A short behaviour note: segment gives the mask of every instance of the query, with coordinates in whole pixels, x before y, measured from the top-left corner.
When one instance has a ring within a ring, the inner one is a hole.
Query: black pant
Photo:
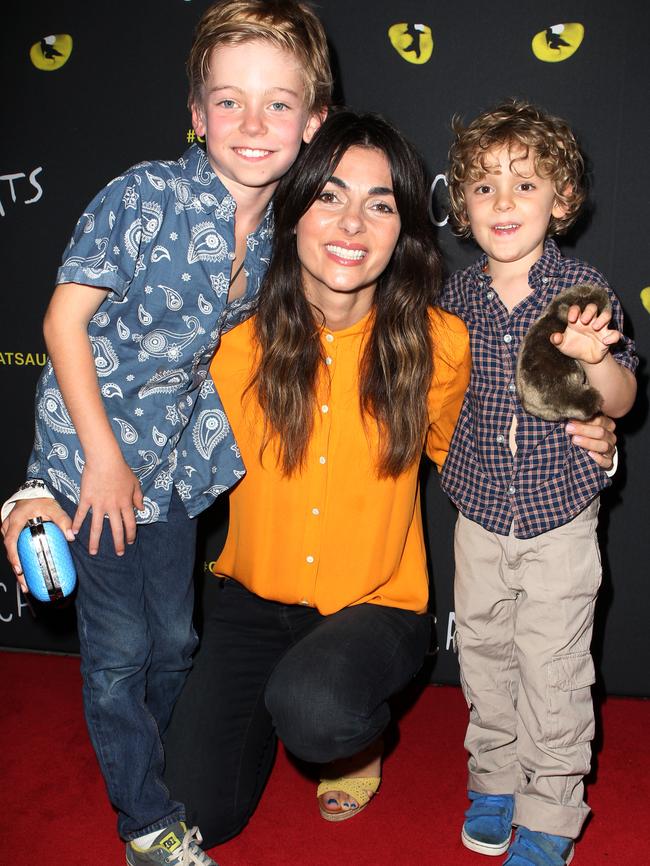
[[[232,580],[216,580],[208,590],[203,638],[191,673],[175,709],[165,746],[167,762],[166,781],[173,796],[186,804],[189,823],[199,825],[207,848],[238,834],[253,813],[272,766],[277,736],[298,758],[318,764],[352,756],[376,740],[391,719],[387,699],[406,685],[420,668],[430,640],[431,618],[405,610],[370,604],[357,605],[325,617],[307,606],[279,604],[259,598]]]

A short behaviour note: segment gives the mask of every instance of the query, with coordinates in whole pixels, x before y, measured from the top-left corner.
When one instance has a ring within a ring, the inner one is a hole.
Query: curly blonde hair
[[[327,43],[323,25],[308,5],[294,0],[221,0],[208,7],[198,22],[186,66],[189,82],[188,106],[190,110],[201,101],[213,50],[220,45],[240,44],[257,40],[263,40],[294,55],[302,70],[305,88],[305,101],[307,110],[317,112],[329,107],[332,93],[332,77]]]
[[[452,127],[455,137],[449,152],[448,187],[451,209],[450,215],[456,234],[465,237],[471,236],[463,185],[467,183],[478,181],[487,173],[489,154],[496,148],[506,146],[510,152],[516,151],[511,160],[511,167],[521,159],[526,159],[532,151],[536,173],[541,177],[550,178],[554,187],[556,200],[565,207],[565,214],[561,217],[551,216],[547,234],[563,234],[573,224],[586,197],[584,178],[584,161],[574,135],[566,122],[525,101],[511,99],[481,114],[466,127],[457,115],[452,119]]]

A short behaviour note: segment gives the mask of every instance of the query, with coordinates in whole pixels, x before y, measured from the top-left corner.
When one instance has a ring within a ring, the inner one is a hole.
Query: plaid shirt
[[[518,348],[531,325],[539,318],[550,301],[561,291],[580,282],[605,287],[613,304],[613,327],[622,331],[623,318],[620,304],[598,271],[582,261],[563,257],[554,241],[547,239],[543,255],[529,271],[530,294],[509,313],[491,284],[491,277],[484,271],[488,260],[484,254],[473,266],[453,274],[445,285],[441,305],[464,320],[470,332],[472,356],[472,375],[442,475],[442,487],[464,516],[501,535],[509,534],[513,521],[516,538],[530,538],[570,521],[611,482],[583,448],[573,445],[563,422],[548,422],[525,413],[518,400],[514,384]],[[617,362],[634,372],[638,362],[632,341],[624,337],[613,354]],[[516,453],[513,457],[509,445],[509,433],[514,415],[517,419]]]

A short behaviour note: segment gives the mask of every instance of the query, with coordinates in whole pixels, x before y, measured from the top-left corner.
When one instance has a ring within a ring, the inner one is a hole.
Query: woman
[[[224,336],[211,370],[248,471],[230,497],[230,526],[224,550],[217,561],[200,651],[176,710],[167,745],[169,783],[173,794],[185,800],[211,846],[237,833],[251,816],[271,769],[277,736],[298,758],[328,766],[318,789],[320,813],[328,820],[342,820],[360,812],[377,789],[380,779],[381,735],[389,720],[388,699],[416,675],[430,642],[431,619],[426,614],[428,583],[419,501],[418,466],[423,447],[439,468],[443,464],[471,367],[467,333],[461,321],[433,306],[439,282],[439,266],[426,209],[426,180],[417,154],[397,131],[379,117],[343,112],[330,116],[276,193],[276,246],[255,317]]]

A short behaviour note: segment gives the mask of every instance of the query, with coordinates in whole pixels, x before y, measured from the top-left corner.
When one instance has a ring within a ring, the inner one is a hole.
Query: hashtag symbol
[[[193,129],[189,129],[187,133],[187,141],[188,143],[192,143],[195,141],[196,135],[194,130]]]

